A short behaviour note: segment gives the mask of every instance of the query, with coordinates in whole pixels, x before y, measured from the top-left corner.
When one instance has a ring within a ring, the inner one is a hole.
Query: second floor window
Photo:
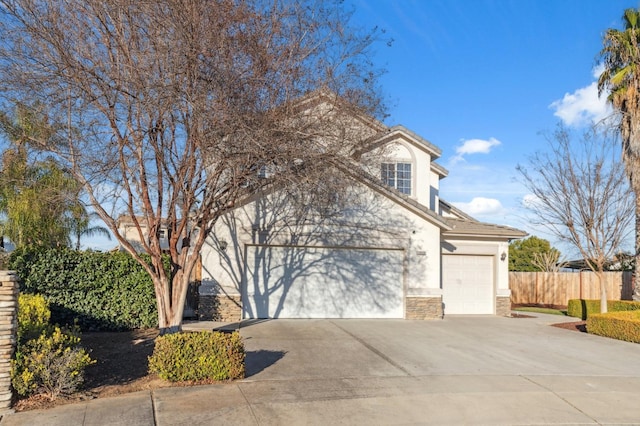
[[[396,189],[402,193],[409,195],[411,195],[411,163],[382,163],[381,168],[381,176],[383,183]]]

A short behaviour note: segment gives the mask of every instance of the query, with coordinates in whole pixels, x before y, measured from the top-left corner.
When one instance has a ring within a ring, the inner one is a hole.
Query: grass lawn
[[[512,310],[517,311],[518,311],[538,313],[567,316],[567,311],[558,309],[539,307],[517,307]]]

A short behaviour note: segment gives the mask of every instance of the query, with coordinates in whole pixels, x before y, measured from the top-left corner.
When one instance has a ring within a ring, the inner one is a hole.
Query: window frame
[[[392,162],[385,162],[381,163],[380,173],[382,182],[386,185],[391,187],[406,195],[411,196],[413,195],[413,163],[410,161],[396,161]]]

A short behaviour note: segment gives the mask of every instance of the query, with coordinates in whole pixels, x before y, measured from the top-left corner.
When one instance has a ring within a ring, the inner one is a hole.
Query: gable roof
[[[515,239],[525,237],[527,233],[518,229],[502,225],[498,225],[481,222],[455,218],[445,218],[446,222],[450,225],[451,229],[443,231],[443,237],[493,237],[501,239]]]
[[[518,229],[512,227],[481,222],[469,215],[445,200],[439,199],[440,208],[448,211],[453,217],[445,217],[445,219],[450,225],[452,229],[448,231],[443,232],[443,236],[456,237],[490,237],[510,239],[526,237],[527,233]]]
[[[363,184],[420,217],[440,228],[443,236],[488,237],[504,238],[508,239],[525,237],[527,233],[517,229],[509,227],[480,222],[448,203],[440,200],[453,215],[458,217],[449,218],[439,214],[405,194],[385,184],[380,180],[368,173],[357,160],[361,155],[385,144],[400,140],[404,141],[430,155],[430,170],[441,177],[445,177],[449,174],[445,168],[434,161],[440,157],[442,153],[441,149],[419,135],[401,125],[389,127],[365,113],[351,110],[353,118],[369,127],[374,133],[363,141],[360,148],[355,151],[352,158],[332,159],[329,163],[350,177]],[[344,105],[343,100],[334,93],[324,90],[318,90],[307,95],[295,102],[296,108],[300,110],[313,108],[323,103],[327,103],[341,109]],[[260,194],[252,194],[230,207],[232,209],[256,199]],[[267,185],[263,188],[268,192],[277,190],[279,186]]]
[[[413,213],[444,230],[451,230],[451,226],[444,217],[438,214],[412,198],[385,184],[364,170],[360,164],[350,160],[344,160],[342,161],[335,161],[331,163],[348,176],[364,184],[376,192],[384,196],[407,209]]]
[[[313,109],[323,104],[331,105],[334,109],[348,111],[352,118],[364,124],[374,131],[381,132],[386,130],[387,126],[354,104],[348,102],[334,92],[326,89],[319,89],[308,93],[300,98],[292,102],[295,110],[299,112]]]
[[[444,209],[454,216],[456,216],[459,218],[477,222],[477,220],[469,215],[463,211],[459,209],[452,204],[440,198],[439,201],[441,211],[443,209]]]

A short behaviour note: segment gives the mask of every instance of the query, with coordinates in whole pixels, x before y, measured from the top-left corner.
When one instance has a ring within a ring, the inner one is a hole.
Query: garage
[[[366,248],[254,245],[246,245],[243,280],[243,318],[403,318],[403,271],[404,249]]]
[[[447,254],[442,256],[442,277],[444,312],[445,314],[494,314],[494,256],[484,255],[461,255]]]

